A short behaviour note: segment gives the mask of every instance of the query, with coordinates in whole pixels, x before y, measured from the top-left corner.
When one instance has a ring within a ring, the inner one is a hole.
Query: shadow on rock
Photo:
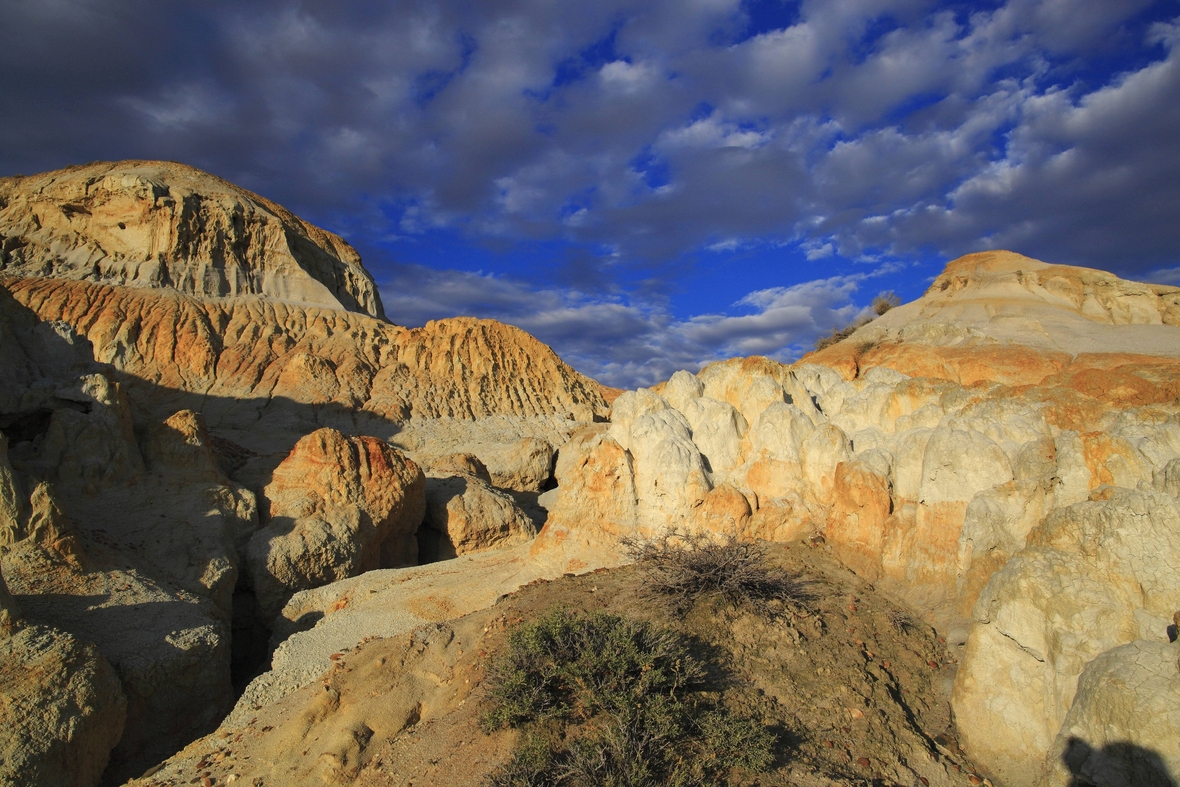
[[[1129,743],[1121,742],[1109,744],[1097,750],[1081,739],[1075,737],[1070,739],[1062,760],[1071,775],[1069,787],[1178,787],[1171,777],[1162,757],[1157,752]]]

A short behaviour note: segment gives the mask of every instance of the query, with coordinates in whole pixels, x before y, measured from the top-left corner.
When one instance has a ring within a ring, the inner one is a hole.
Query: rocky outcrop
[[[93,345],[94,357],[120,370],[129,395],[139,408],[161,419],[180,409],[198,409],[215,432],[228,432],[256,453],[269,455],[281,441],[284,456],[297,438],[321,426],[390,437],[410,419],[478,419],[494,416],[535,418],[555,415],[573,421],[589,421],[608,411],[597,384],[569,368],[552,350],[524,332],[493,321],[462,318],[433,322],[412,331],[367,316],[342,311],[305,307],[257,298],[205,301],[180,294],[48,279],[0,279],[0,283],[44,322],[63,322]]]
[[[15,787],[88,787],[96,785],[123,730],[127,706],[117,676],[105,658],[92,646],[61,630],[20,621],[20,613],[0,575],[0,782]]]
[[[450,559],[456,556],[498,547],[515,546],[532,540],[538,532],[533,522],[508,494],[494,488],[486,481],[473,474],[432,474],[426,481],[426,516],[423,529],[419,534],[419,543],[422,547],[421,562]]]
[[[269,505],[266,525],[251,536],[246,551],[251,581],[265,619],[275,617],[292,594],[377,568],[417,563],[416,533],[425,512],[424,476],[419,468],[389,444],[372,437],[347,438],[336,430],[325,428],[303,437],[276,470],[264,493]]]
[[[820,538],[856,572],[914,605],[954,643],[966,643],[955,689],[955,709],[966,752],[1012,786],[1033,785],[1060,735],[1087,663],[1135,640],[1163,643],[1172,614],[1180,605],[1174,578],[1180,563],[1176,501],[1180,480],[1180,289],[1125,282],[1100,271],[1052,266],[1008,253],[987,253],[952,262],[923,299],[888,312],[842,342],[791,367],[752,357],[710,365],[695,376],[678,372],[660,389],[623,393],[613,404],[610,427],[587,426],[561,448],[548,519],[532,550],[575,569],[619,559],[617,536],[648,536],[674,528],[776,540]],[[1145,720],[1128,739],[1150,739]],[[1087,745],[1100,752],[1109,743],[1092,734]]]
[[[1077,693],[1047,759],[1047,776],[1039,783],[1045,787],[1071,787],[1077,783],[1119,786],[1169,787],[1180,779],[1180,646],[1153,641],[1138,640],[1105,652],[1086,665],[1079,679]]]
[[[38,635],[46,659],[66,659],[83,681],[107,672],[120,682],[118,722],[103,716],[102,752],[81,755],[64,778],[100,769],[110,755],[108,778],[115,779],[138,773],[214,724],[230,708],[230,602],[238,576],[238,550],[257,526],[254,495],[225,478],[212,460],[208,434],[199,414],[183,410],[158,423],[148,418],[137,434],[133,406],[111,368],[94,362],[88,342],[63,323],[43,323],[5,293],[0,295],[0,354],[11,364],[0,384],[0,538],[2,571],[30,626],[61,633],[61,648]],[[83,717],[70,722],[69,696],[59,693],[59,700],[46,698],[46,714],[61,712],[61,726],[46,726],[37,733],[61,757],[75,745],[69,736],[91,724]],[[68,674],[57,685],[64,692],[86,692],[68,684]]]
[[[975,621],[956,683],[953,705],[961,724],[964,748],[989,765],[1008,785],[1032,785],[1055,739],[1077,735],[1089,745],[1100,749],[1109,741],[1096,739],[1087,721],[1116,711],[1117,703],[1135,704],[1134,696],[1106,702],[1098,696],[1082,697],[1074,726],[1063,725],[1076,702],[1080,676],[1100,655],[1136,640],[1163,642],[1174,611],[1180,608],[1180,509],[1173,498],[1153,492],[1100,487],[1091,500],[1055,512],[1029,534],[1028,545],[991,578],[975,609]],[[1128,741],[1154,736],[1155,716],[1119,718]]]
[[[171,289],[207,299],[259,294],[279,301],[359,312],[380,318],[384,316],[377,288],[354,249],[341,238],[305,222],[278,205],[202,171],[171,161],[97,162],[33,176],[0,179],[0,268],[10,275],[60,278],[136,287]]]
[[[1092,354],[1114,354],[1180,357],[1171,327],[1180,326],[1180,288],[1126,281],[1104,271],[1045,263],[1004,250],[969,254],[950,263],[920,300],[894,309],[860,329],[845,340],[809,357],[809,361],[826,365],[852,377],[857,369],[884,366],[911,376],[948,379],[968,386],[980,381],[1035,385]]]

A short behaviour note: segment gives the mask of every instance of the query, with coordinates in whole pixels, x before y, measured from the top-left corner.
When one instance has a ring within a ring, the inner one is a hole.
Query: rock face
[[[1118,714],[1119,701],[1132,706],[1138,701],[1132,695],[1115,701],[1119,691],[1111,684],[1100,691],[1091,676],[1089,696],[1078,696],[1080,675],[1091,668],[1107,673],[1115,666],[1094,667],[1094,659],[1131,641],[1146,640],[1144,647],[1162,642],[1174,611],[1180,607],[1180,509],[1173,498],[1154,492],[1099,487],[1094,499],[1056,511],[1028,535],[1028,545],[991,578],[975,609],[975,622],[956,684],[953,703],[957,716],[972,722],[961,726],[965,747],[980,754],[1009,785],[1033,784],[1053,740],[1068,733],[1098,750],[1115,739],[1102,739],[1115,731],[1097,723],[1104,713]],[[1131,721],[1124,728],[1132,742],[1139,731],[1153,737],[1158,726]],[[1078,718],[1072,725],[1064,723],[1071,712]]]
[[[258,294],[287,302],[353,311],[383,318],[379,293],[356,252],[342,239],[305,222],[274,203],[194,168],[171,162],[127,161],[94,163],[29,177],[0,179],[0,267],[10,275],[60,278],[148,288],[168,288],[206,299]]]
[[[417,563],[416,534],[425,510],[425,491],[423,471],[390,445],[372,437],[346,438],[336,430],[325,428],[303,437],[275,472],[264,493],[269,505],[267,524],[252,536],[246,550],[252,584],[264,615],[268,620],[277,615],[292,594],[377,568]]]
[[[0,782],[17,787],[85,787],[98,783],[112,749],[121,737],[127,704],[114,670],[93,645],[84,643],[62,630],[19,621],[19,613],[0,575],[0,731]]]
[[[589,421],[608,411],[597,384],[572,370],[546,346],[518,329],[492,321],[463,318],[433,322],[412,331],[361,314],[297,306],[256,297],[208,302],[180,294],[48,279],[0,279],[0,283],[44,322],[63,322],[92,343],[95,358],[121,371],[130,398],[145,411],[162,419],[179,409],[198,409],[215,432],[226,432],[258,454],[271,454],[284,439],[283,456],[299,437],[323,425],[389,437],[410,419],[479,419],[491,416],[534,417],[560,416],[573,421]]]
[[[614,400],[610,424],[585,427],[561,448],[549,518],[532,551],[564,562],[569,571],[619,558],[613,539],[680,528],[783,541],[816,534],[859,574],[912,603],[957,643],[967,642],[955,689],[955,708],[966,751],[1009,785],[1029,785],[1048,772],[1047,758],[1073,704],[1080,674],[1096,657],[1133,641],[1165,642],[1168,621],[1180,604],[1174,578],[1180,565],[1176,502],[1180,476],[1180,289],[1122,281],[1100,271],[1049,265],[1004,252],[968,256],[951,264],[920,301],[889,311],[842,342],[791,367],[752,357],[710,365],[696,375],[678,372],[661,389],[626,392]],[[1099,753],[1108,742],[1082,724],[1079,739]],[[1135,735],[1150,737],[1143,721]]]
[[[58,646],[31,632],[46,659],[65,659],[80,670],[80,680],[98,680],[113,667],[120,683],[118,725],[105,718],[106,733],[91,739],[107,748],[85,754],[77,772],[91,776],[110,758],[111,774],[137,773],[194,736],[208,730],[231,705],[229,620],[238,564],[238,549],[256,526],[254,495],[224,478],[211,461],[203,423],[196,413],[179,412],[163,423],[149,424],[141,443],[134,430],[131,405],[109,369],[89,359],[89,345],[66,326],[41,323],[8,297],[0,300],[0,351],[12,365],[0,388],[0,431],[0,540],[4,575],[30,626],[56,630],[73,638]],[[69,706],[67,674],[55,699],[46,698],[46,714],[61,712],[61,725],[42,728],[46,746],[64,746],[55,757],[73,747]],[[60,733],[68,736],[54,745],[51,738]]]
[[[433,541],[422,562],[447,559],[461,555],[498,547],[515,546],[532,540],[537,532],[535,525],[508,494],[493,488],[489,483],[473,474],[437,475],[426,480],[426,511],[425,528],[429,533],[423,533],[420,543],[429,535]]]
[[[1107,651],[1088,664],[1079,679],[1077,693],[1049,755],[1047,776],[1041,784],[1054,787],[1069,787],[1080,782],[1098,785],[1167,787],[1175,783],[1175,775],[1180,772],[1180,647],[1174,644],[1138,640]]]

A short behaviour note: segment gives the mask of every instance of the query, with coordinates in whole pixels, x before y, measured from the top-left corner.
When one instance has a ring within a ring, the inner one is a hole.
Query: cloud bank
[[[980,248],[1004,247],[1056,262],[1104,267],[1128,276],[1175,282],[1180,276],[1180,11],[1174,0],[1011,0],[972,4],[926,0],[663,0],[317,3],[282,0],[148,3],[141,0],[0,1],[6,44],[0,53],[0,173],[36,171],[97,158],[156,157],[183,160],[245,185],[351,237],[381,282],[390,312],[406,323],[457,312],[500,317],[536,333],[588,372],[627,384],[733,352],[791,357],[877,292],[865,282],[879,259],[948,258]],[[558,242],[581,251],[580,261],[525,269],[509,255],[481,273],[436,261],[415,266],[415,244],[435,233],[476,242]],[[740,296],[686,313],[676,284],[705,261],[753,249],[782,256],[778,278],[753,277]]]

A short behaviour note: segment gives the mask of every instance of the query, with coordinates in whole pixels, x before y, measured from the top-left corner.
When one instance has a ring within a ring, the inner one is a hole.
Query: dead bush
[[[764,615],[775,616],[786,610],[803,606],[809,597],[805,583],[770,564],[764,546],[756,542],[740,540],[731,535],[719,538],[710,534],[672,530],[654,539],[622,538],[622,547],[647,573],[652,591],[669,599],[678,614],[683,614],[701,597],[715,597],[736,606],[747,606]]]

